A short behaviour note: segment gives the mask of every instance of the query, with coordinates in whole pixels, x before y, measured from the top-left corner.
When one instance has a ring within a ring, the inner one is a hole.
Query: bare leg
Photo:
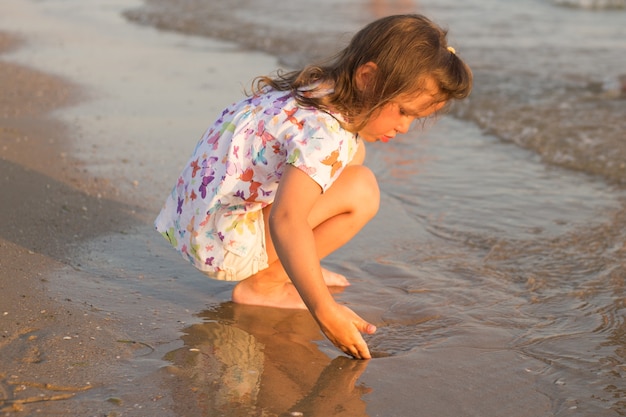
[[[330,189],[320,196],[309,217],[309,222],[313,229],[318,255],[323,258],[349,241],[375,214],[378,209],[379,191],[374,175],[368,168],[359,165],[347,167]],[[270,207],[265,207],[264,212],[266,231],[266,245],[269,264],[268,268],[240,282],[233,290],[233,302],[287,308],[306,308],[303,302],[279,261],[270,237],[268,222]],[[349,284],[344,276],[327,270],[323,270],[324,281],[330,286],[345,286]]]

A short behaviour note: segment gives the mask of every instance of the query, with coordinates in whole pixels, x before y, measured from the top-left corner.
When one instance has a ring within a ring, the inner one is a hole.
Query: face
[[[442,108],[446,103],[436,101],[435,96],[438,90],[433,81],[428,80],[423,91],[417,96],[401,96],[383,106],[380,111],[374,114],[363,128],[358,133],[365,141],[370,142],[380,141],[387,142],[392,139],[398,134],[406,133],[409,129],[412,122],[417,119],[428,117]]]

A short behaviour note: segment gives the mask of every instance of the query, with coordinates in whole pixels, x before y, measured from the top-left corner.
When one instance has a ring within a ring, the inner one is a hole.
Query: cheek
[[[396,122],[391,109],[385,109],[370,121],[370,125],[374,128],[378,130],[387,130],[395,124]]]
[[[366,127],[367,132],[371,133],[371,134],[375,135],[384,134],[387,129],[384,125],[380,118],[375,120],[372,120]]]
[[[371,117],[361,131],[362,134],[367,134],[377,136],[389,133],[393,129],[395,128],[394,115],[397,111],[394,112],[393,106],[387,106]]]

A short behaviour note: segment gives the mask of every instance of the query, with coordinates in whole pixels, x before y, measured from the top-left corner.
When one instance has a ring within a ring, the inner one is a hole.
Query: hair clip
[[[455,54],[456,54],[456,50],[451,46],[448,46],[447,49],[450,53]]]

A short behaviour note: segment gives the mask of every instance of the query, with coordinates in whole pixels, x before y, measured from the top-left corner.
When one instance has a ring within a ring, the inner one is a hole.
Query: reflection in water
[[[204,321],[186,328],[182,337],[185,346],[169,353],[164,358],[173,364],[167,368],[175,382],[169,385],[173,392],[178,414],[188,416],[240,416],[295,416],[366,416],[366,405],[361,397],[370,390],[355,383],[364,371],[368,362],[339,357],[332,360],[319,350],[313,341],[322,339],[318,326],[308,312],[239,305],[228,302],[198,314]]]

